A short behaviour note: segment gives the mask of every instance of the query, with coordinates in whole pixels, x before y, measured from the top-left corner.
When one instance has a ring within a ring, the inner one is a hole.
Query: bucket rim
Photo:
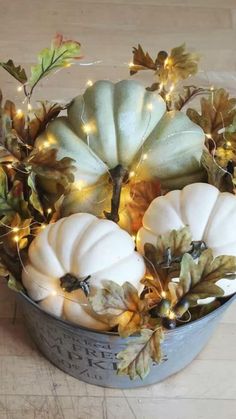
[[[118,332],[104,331],[99,330],[90,328],[77,324],[70,322],[55,315],[41,308],[38,303],[34,301],[24,292],[20,291],[18,294],[28,303],[32,305],[40,312],[44,315],[57,321],[64,327],[68,327],[81,330],[95,334],[113,336],[120,337]],[[233,301],[236,300],[236,292],[226,300],[226,302],[216,309],[204,316],[191,322],[185,323],[174,329],[170,330],[166,329],[165,333],[170,334],[176,334],[180,332],[183,328],[190,327],[204,320],[209,319],[218,315],[222,312],[229,306],[230,306]],[[135,335],[128,337],[130,338],[135,337]]]

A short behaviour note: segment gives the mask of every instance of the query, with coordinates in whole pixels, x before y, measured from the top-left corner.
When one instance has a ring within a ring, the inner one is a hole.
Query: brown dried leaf
[[[187,114],[190,119],[194,122],[201,127],[206,134],[210,134],[215,143],[217,147],[224,145],[226,140],[224,137],[224,133],[220,132],[219,131],[233,124],[234,119],[236,116],[236,98],[230,98],[228,93],[222,88],[211,92],[208,98],[201,98],[201,112],[199,113],[194,109],[190,108],[187,110]]]
[[[133,48],[133,62],[131,66],[130,67],[130,75],[135,75],[138,71],[143,70],[153,70],[155,71],[157,67],[154,61],[151,57],[148,52],[145,53],[142,48],[140,44],[139,43],[138,48],[134,47]]]
[[[22,111],[17,111],[14,103],[8,100],[7,100],[2,111],[2,144],[16,157],[20,160],[26,156],[26,147],[31,148],[34,144],[35,139],[42,133],[48,123],[56,117],[62,111],[66,107],[57,103],[51,103],[47,101],[40,101],[39,107],[35,109],[28,115],[29,121],[27,122],[28,128],[26,126],[26,119]]]
[[[42,150],[38,150],[30,155],[27,159],[25,159],[24,163],[37,177],[40,183],[40,185],[44,190],[50,194],[62,194],[69,185],[74,179],[73,170],[74,172],[73,160],[70,158],[64,158],[58,161],[57,158],[57,149],[44,149]]]
[[[25,219],[21,218],[18,213],[15,213],[11,221],[7,230],[8,234],[4,235],[3,242],[3,246],[4,250],[8,255],[13,256],[18,253],[17,249],[21,250],[28,246],[28,237],[30,234],[30,227],[32,220],[31,218]]]
[[[57,103],[51,103],[47,101],[40,101],[40,107],[34,110],[34,118],[30,119],[29,130],[30,142],[33,146],[34,141],[44,130],[49,122],[57,117],[61,110],[65,109],[65,107]]]
[[[186,52],[186,47],[184,43],[178,47],[172,49],[169,55],[165,61],[163,66],[158,73],[160,80],[164,85],[170,82],[175,84],[182,80],[187,78],[191,75],[196,74],[198,70],[199,54]]]
[[[128,203],[127,208],[131,218],[131,228],[133,233],[136,233],[142,225],[143,216],[153,199],[161,195],[161,186],[159,181],[143,181],[130,184],[130,191],[131,201]]]
[[[210,89],[203,88],[192,85],[188,85],[190,86],[184,86],[183,88],[183,92],[180,93],[176,101],[174,101],[174,108],[177,110],[181,110],[183,107],[197,96],[202,95],[209,94],[210,90]]]

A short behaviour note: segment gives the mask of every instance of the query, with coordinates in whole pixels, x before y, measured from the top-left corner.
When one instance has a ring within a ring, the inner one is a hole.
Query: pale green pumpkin
[[[201,128],[190,121],[184,113],[175,111],[166,112],[166,105],[159,93],[147,91],[144,86],[135,81],[125,80],[114,84],[109,81],[99,81],[87,89],[84,94],[75,98],[70,104],[67,117],[59,117],[49,124],[44,134],[37,139],[36,146],[41,147],[45,145],[58,148],[58,158],[68,156],[76,160],[75,187],[83,188],[89,199],[87,208],[83,205],[83,210],[99,213],[92,204],[96,200],[101,203],[104,199],[104,189],[109,177],[109,170],[120,164],[128,169],[129,173],[133,172],[139,180],[145,180],[159,178],[163,186],[169,189],[180,187],[193,182],[201,180],[203,175],[200,163],[204,142],[204,134]],[[65,213],[80,211],[80,205],[81,191],[74,190],[65,202]]]

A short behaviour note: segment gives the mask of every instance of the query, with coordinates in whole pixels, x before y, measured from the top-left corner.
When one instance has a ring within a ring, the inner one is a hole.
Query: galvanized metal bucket
[[[52,363],[65,372],[78,379],[88,383],[100,386],[118,388],[132,388],[144,386],[156,383],[181,370],[193,360],[203,348],[209,339],[223,314],[235,298],[231,298],[224,304],[213,312],[202,318],[173,330],[167,331],[163,345],[163,351],[166,356],[167,360],[159,365],[153,365],[149,374],[144,380],[138,379],[131,381],[127,376],[120,376],[116,375],[117,365],[116,354],[126,347],[126,343],[133,337],[123,340],[116,333],[94,331],[68,323],[45,312],[22,292],[19,296],[23,310],[25,321],[30,333],[38,348]]]

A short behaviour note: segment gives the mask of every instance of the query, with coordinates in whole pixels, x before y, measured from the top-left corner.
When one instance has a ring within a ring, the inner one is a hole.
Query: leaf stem
[[[51,61],[47,67],[45,69],[43,65],[43,59],[41,64],[42,68],[42,72],[39,76],[38,78],[32,86],[30,91],[28,95],[29,99],[31,98],[32,94],[34,89],[38,83],[45,75],[50,69],[51,67],[55,65],[58,60],[68,51],[66,50],[64,51],[54,59],[55,54],[55,50],[54,49],[52,56]]]
[[[206,89],[199,87],[201,88],[198,88],[192,92],[190,96],[186,98],[186,99],[177,110],[182,110],[185,105],[195,97],[204,95],[205,94],[210,93],[211,91],[210,89]]]

